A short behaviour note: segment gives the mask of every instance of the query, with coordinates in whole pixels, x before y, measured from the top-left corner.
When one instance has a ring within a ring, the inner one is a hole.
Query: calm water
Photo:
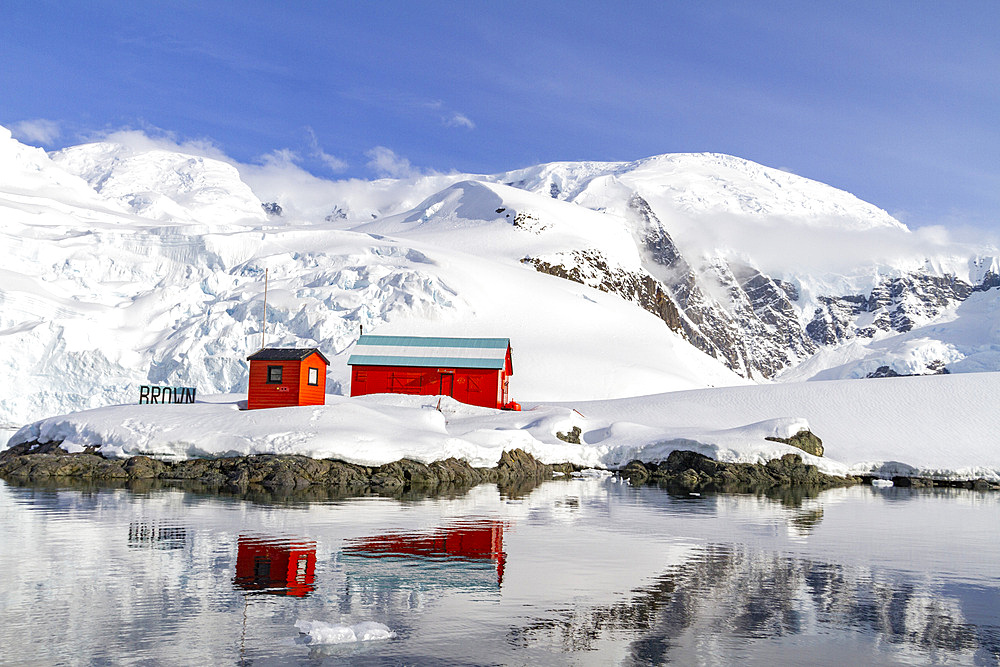
[[[150,491],[53,489],[0,485],[0,662],[7,664],[515,664],[977,664],[997,664],[1000,657],[1000,493],[854,488],[794,501],[747,495],[672,496],[655,488],[633,488],[605,478],[548,482],[519,498],[502,497],[493,486],[481,486],[459,497],[416,500],[363,498],[338,501],[263,503],[169,490]],[[332,635],[375,622],[395,633],[390,638],[317,645],[296,626]]]

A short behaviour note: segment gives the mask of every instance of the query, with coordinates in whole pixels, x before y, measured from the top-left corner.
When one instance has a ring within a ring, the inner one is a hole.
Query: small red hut
[[[508,398],[508,380],[513,373],[510,341],[506,338],[459,338],[362,335],[347,362],[351,369],[351,396],[385,393],[450,396],[463,403],[492,408],[521,409]]]
[[[250,363],[250,373],[247,409],[255,409],[291,406],[324,405],[328,360],[317,348],[264,348],[246,358]]]

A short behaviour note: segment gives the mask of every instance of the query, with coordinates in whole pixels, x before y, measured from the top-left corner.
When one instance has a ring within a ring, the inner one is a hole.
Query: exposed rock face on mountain
[[[571,260],[564,263],[555,263],[536,258],[524,258],[523,262],[532,266],[538,271],[592,287],[605,292],[616,294],[661,318],[667,326],[678,332],[684,331],[684,324],[674,303],[657,280],[644,271],[629,272],[619,268],[611,269],[606,259],[597,251],[573,251]]]
[[[883,211],[830,187],[730,157],[677,155],[630,163],[555,163],[512,173],[518,177],[505,183],[623,217],[641,254],[641,269],[623,281],[621,269],[609,267],[609,262],[566,252],[562,257],[525,260],[538,270],[613,292],[656,314],[695,346],[746,378],[768,379],[814,355],[818,350],[856,339],[872,339],[909,331],[952,311],[971,294],[997,285],[996,259],[977,257],[970,260],[967,281],[941,267],[919,270],[873,264],[864,280],[854,280],[864,292],[842,292],[834,285],[817,290],[810,266],[796,266],[793,246],[778,278],[759,266],[752,256],[718,238],[711,247],[690,242],[692,225],[710,225],[706,212],[742,215],[759,226],[751,232],[780,239],[768,221],[772,215],[797,233],[804,228],[820,235],[848,230],[863,242],[865,234],[905,236],[905,228]],[[661,218],[667,214],[690,239],[683,250]],[[649,172],[667,165],[662,180],[652,179]],[[688,189],[678,187],[677,181],[687,181]],[[810,293],[803,299],[802,283]],[[707,164],[717,171],[706,175]]]

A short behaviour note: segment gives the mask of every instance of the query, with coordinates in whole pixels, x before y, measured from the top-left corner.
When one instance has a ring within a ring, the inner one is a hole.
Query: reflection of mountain
[[[960,600],[924,581],[906,580],[902,574],[789,558],[728,546],[709,546],[694,559],[659,576],[651,585],[634,591],[630,598],[614,605],[572,609],[562,621],[546,619],[510,631],[508,641],[523,647],[535,642],[559,643],[565,651],[591,650],[601,638],[634,634],[626,664],[662,664],[673,660],[736,663],[753,654],[753,645],[780,637],[824,637],[823,642],[867,643],[876,654],[884,650],[907,653],[919,662],[970,662],[979,657],[1000,655],[1000,627],[967,623]],[[833,652],[824,657],[833,661]]]
[[[234,586],[239,589],[281,595],[304,597],[313,591],[316,560],[316,543],[309,541],[293,541],[270,538],[255,538],[239,536]]]

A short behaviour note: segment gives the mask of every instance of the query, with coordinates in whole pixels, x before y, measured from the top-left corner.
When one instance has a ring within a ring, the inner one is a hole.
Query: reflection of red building
[[[502,583],[506,555],[503,550],[503,522],[485,519],[461,524],[427,533],[390,533],[373,537],[352,539],[344,546],[343,553],[370,558],[413,557],[447,561],[492,561],[496,562],[497,586]]]
[[[314,542],[295,542],[240,536],[238,542],[235,586],[243,590],[264,592],[273,594],[303,597],[313,591],[316,560],[316,546]]]

